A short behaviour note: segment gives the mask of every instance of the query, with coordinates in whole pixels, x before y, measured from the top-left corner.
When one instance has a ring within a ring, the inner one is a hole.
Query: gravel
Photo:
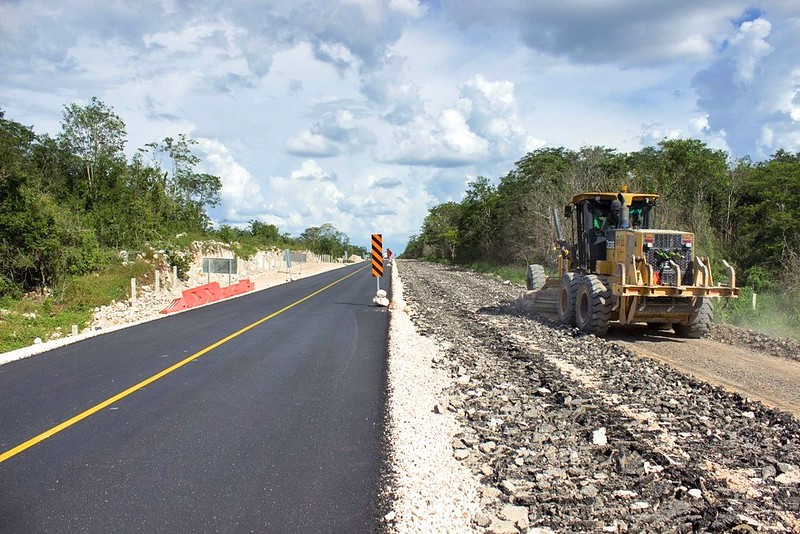
[[[791,416],[680,373],[659,362],[641,357],[619,345],[542,321],[513,305],[520,289],[493,277],[422,262],[400,261],[399,270],[407,303],[395,304],[390,335],[399,337],[407,352],[397,354],[394,337],[390,351],[391,398],[400,398],[402,389],[411,389],[404,406],[390,407],[395,471],[395,519],[386,526],[397,531],[563,532],[568,531],[643,532],[743,531],[800,532],[800,423]],[[404,381],[395,382],[392,373],[402,365],[410,366]],[[412,423],[410,439],[394,421]],[[395,324],[410,317],[416,332],[407,324],[396,332]],[[408,462],[423,474],[408,473]]]
[[[454,454],[449,438],[459,432],[460,426],[454,413],[447,411],[448,400],[442,391],[451,384],[445,368],[435,364],[445,357],[439,343],[416,333],[403,298],[403,286],[397,275],[397,269],[392,269],[392,297],[389,342],[388,396],[389,416],[387,426],[391,474],[385,493],[393,496],[393,509],[383,517],[386,528],[401,533],[474,532],[471,521],[478,508],[479,478],[458,460],[459,456]],[[456,451],[469,455],[462,442]]]
[[[769,336],[763,333],[726,324],[713,324],[709,338],[731,345],[742,345],[752,349],[761,351],[788,359],[800,361],[800,341],[790,338]]]

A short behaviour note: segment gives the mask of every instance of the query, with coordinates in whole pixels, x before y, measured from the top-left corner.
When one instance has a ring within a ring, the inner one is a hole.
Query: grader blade
[[[555,279],[548,279],[544,287],[537,291],[529,291],[525,293],[519,301],[527,310],[553,318],[557,318],[557,305],[559,297],[559,280]]]

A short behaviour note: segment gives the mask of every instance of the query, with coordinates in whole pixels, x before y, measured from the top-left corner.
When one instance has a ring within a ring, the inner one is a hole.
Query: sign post
[[[290,251],[288,248],[284,250],[284,261],[286,265],[287,271],[287,275],[290,282],[292,280],[291,276],[292,256]]]
[[[207,281],[210,282],[210,274],[228,274],[228,285],[231,285],[231,278],[232,274],[238,274],[238,260],[235,258],[202,258],[202,272],[207,274]]]
[[[371,246],[372,272],[372,276],[376,277],[378,292],[380,289],[380,279],[383,275],[383,258],[382,235],[377,233],[371,235]]]

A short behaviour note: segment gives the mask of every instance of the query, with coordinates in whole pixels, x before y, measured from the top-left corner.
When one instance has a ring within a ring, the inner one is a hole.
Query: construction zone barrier
[[[162,315],[188,309],[205,304],[221,300],[248,292],[254,289],[254,284],[248,279],[244,279],[235,284],[222,288],[215,282],[189,289],[183,291],[181,297],[172,301],[165,309],[161,310]]]
[[[254,289],[254,284],[248,279],[244,279],[236,284],[232,285],[222,288],[222,299],[248,292]]]

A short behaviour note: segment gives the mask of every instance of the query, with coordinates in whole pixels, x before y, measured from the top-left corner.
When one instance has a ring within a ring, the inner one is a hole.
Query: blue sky
[[[498,180],[528,151],[541,147],[602,145],[627,152],[670,138],[698,138],[737,157],[765,158],[779,148],[800,152],[800,2],[793,0],[560,0],[463,0],[189,1],[1,1],[0,6],[0,107],[9,118],[54,135],[59,131],[64,104],[87,104],[93,95],[112,107],[127,125],[129,155],[146,143],[183,133],[197,140],[204,170],[222,177],[222,204],[211,213],[215,222],[239,226],[257,218],[294,235],[329,221],[364,246],[372,232],[383,232],[385,245],[401,251],[409,235],[417,232],[430,206],[461,198],[468,182],[481,174]]]

